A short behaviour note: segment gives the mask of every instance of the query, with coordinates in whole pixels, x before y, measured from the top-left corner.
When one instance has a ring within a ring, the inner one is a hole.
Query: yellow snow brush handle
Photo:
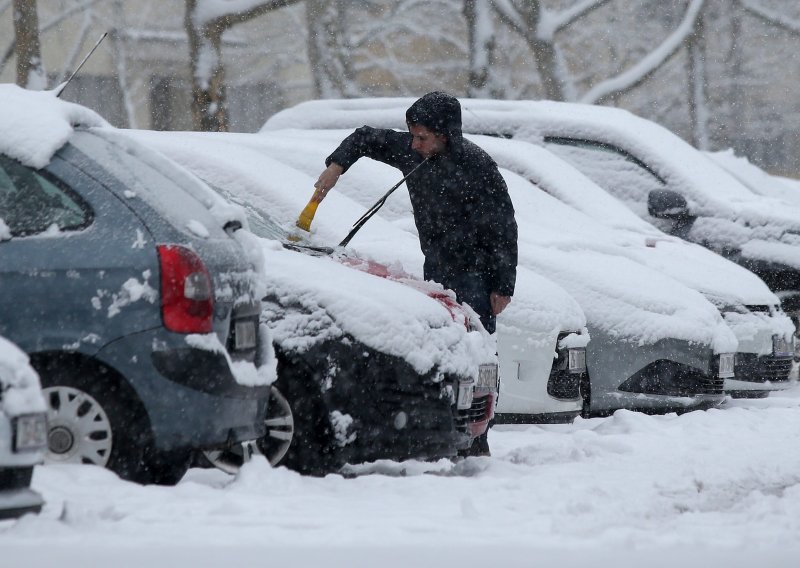
[[[319,203],[319,202],[314,195],[300,214],[296,224],[297,227],[307,232],[310,232],[310,227],[316,213]]]

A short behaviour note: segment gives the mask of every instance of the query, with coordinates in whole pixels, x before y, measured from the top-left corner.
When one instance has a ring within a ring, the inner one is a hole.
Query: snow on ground
[[[800,540],[800,389],[756,401],[728,401],[722,409],[654,417],[622,410],[605,419],[578,420],[572,425],[498,427],[491,431],[492,458],[469,458],[461,463],[385,462],[353,468],[354,475],[305,478],[283,468],[271,469],[262,459],[250,463],[235,478],[214,470],[192,469],[176,487],[137,486],[93,466],[62,465],[37,468],[32,485],[47,499],[42,514],[0,523],[0,554],[3,566],[175,566],[381,566],[615,566],[724,566],[796,566]]]

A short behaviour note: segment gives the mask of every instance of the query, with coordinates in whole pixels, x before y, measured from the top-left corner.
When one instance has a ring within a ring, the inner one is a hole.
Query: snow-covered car
[[[145,483],[175,483],[183,476],[196,449],[224,448],[236,442],[257,439],[265,433],[264,420],[274,369],[261,365],[260,286],[253,259],[237,228],[246,224],[246,215],[168,159],[124,137],[87,108],[57,100],[52,93],[25,91],[14,86],[0,86],[0,132],[0,332],[26,352],[40,377],[48,409],[48,462],[97,464],[108,468],[127,479]]]
[[[47,440],[46,410],[38,376],[29,363],[27,355],[11,342],[0,336],[0,519],[14,518],[27,513],[39,513],[43,504],[42,497],[29,487],[35,465],[42,463]]]
[[[637,216],[624,205],[570,165],[544,148],[526,142],[486,136],[473,136],[473,140],[487,150],[499,164],[529,179],[540,189],[606,227],[593,229],[597,237],[620,245],[624,254],[634,260],[672,277],[703,295],[718,308],[738,340],[734,371],[735,376],[725,379],[725,391],[735,396],[764,397],[771,391],[787,389],[795,384],[789,379],[794,349],[794,324],[781,308],[779,299],[755,274],[699,245],[665,234]]]
[[[800,205],[800,180],[783,177],[771,174],[752,163],[745,157],[736,155],[732,149],[723,151],[711,152],[703,152],[707,157],[734,177],[743,185],[755,194],[784,201],[796,207]]]
[[[498,319],[497,350],[500,361],[500,392],[496,417],[497,422],[563,422],[571,420],[582,411],[581,382],[586,380],[586,318],[578,304],[565,290],[546,278],[521,266],[518,270],[514,301]],[[320,142],[308,141],[311,154],[307,155],[300,141],[287,139],[286,153],[298,152],[300,166],[294,167],[285,162],[280,139],[268,139],[260,135],[150,132],[132,131],[131,135],[167,154],[214,185],[226,188],[242,201],[266,211],[277,224],[291,228],[308,199],[313,182],[310,172],[319,167]],[[343,251],[336,252],[370,261],[381,261],[394,271],[414,274],[421,284],[422,258],[417,238],[401,227],[414,227],[409,221],[391,222],[377,216],[364,226],[356,239]],[[312,245],[327,247],[338,242],[350,229],[350,224],[364,212],[364,207],[340,192],[333,192],[325,201],[325,213],[303,238]],[[375,187],[388,182],[384,176],[373,181]],[[339,183],[350,184],[353,179],[348,176]],[[273,238],[285,238],[282,228]],[[394,196],[386,207],[393,208]],[[256,230],[257,222],[250,225]]]
[[[548,142],[546,150],[533,142],[540,140],[531,133],[544,129],[544,141],[550,141],[547,133],[558,128],[558,123],[541,112],[531,112],[539,103],[464,99],[464,130],[486,133],[476,140],[502,165],[525,177],[556,198],[612,229],[615,234],[605,231],[606,240],[622,245],[630,257],[699,291],[720,310],[739,341],[736,363],[736,377],[726,378],[726,392],[748,396],[766,396],[770,390],[780,390],[791,386],[789,379],[793,338],[790,332],[789,319],[778,305],[779,301],[757,277],[718,255],[665,234],[635,215],[616,198],[608,194],[595,183],[549,151],[561,147]],[[375,125],[400,128],[403,124],[404,112],[413,99],[363,99],[343,101],[312,101],[276,114],[264,127],[265,132],[295,122],[318,127],[322,125],[355,126],[366,121]],[[590,115],[601,115],[605,109],[584,111]],[[556,104],[554,108],[563,111],[567,105]],[[594,132],[590,122],[587,132]],[[574,126],[575,119],[565,122]]]
[[[587,412],[607,413],[621,407],[658,411],[707,407],[724,401],[723,378],[732,374],[736,340],[716,309],[697,292],[628,258],[617,247],[599,240],[590,228],[595,223],[542,192],[532,191],[528,181],[508,171],[503,171],[513,200],[526,206],[517,208],[517,224],[525,229],[520,234],[520,266],[553,280],[577,300],[586,315],[591,339],[586,348],[589,383]],[[250,136],[236,148],[237,161],[242,161],[247,149],[261,156],[258,173],[278,162],[290,165],[303,175],[281,178],[284,185],[310,188],[324,159],[347,133],[346,131],[283,131]],[[370,160],[361,160],[342,178],[316,215],[317,233],[330,240],[347,232],[347,227],[398,177],[392,168]],[[410,273],[421,274],[422,261],[407,194],[396,194],[353,242],[386,264],[398,260]],[[517,287],[513,303],[537,292]],[[501,375],[517,366],[501,360]],[[287,221],[297,215],[297,204],[282,219]],[[294,197],[301,203],[308,193]],[[352,199],[362,206],[353,208]]]

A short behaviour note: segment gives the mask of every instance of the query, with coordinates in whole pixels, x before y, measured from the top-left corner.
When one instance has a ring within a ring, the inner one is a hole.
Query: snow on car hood
[[[11,416],[17,416],[29,413],[46,412],[46,405],[42,393],[38,375],[30,365],[28,356],[14,344],[0,336],[0,410]]]
[[[614,336],[642,343],[650,343],[669,337],[712,345],[718,352],[735,350],[736,340],[716,309],[697,292],[626,257],[610,229],[602,226],[550,196],[534,189],[528,181],[508,171],[503,171],[517,211],[520,248],[520,265],[552,280],[577,300],[591,324]],[[322,160],[348,132],[344,131],[295,131],[261,132],[262,147],[268,154],[304,171],[312,182],[323,166]],[[361,204],[361,208],[348,214],[346,219],[355,219],[357,212],[370,205],[396,180],[398,174],[393,168],[371,160],[361,160],[342,177],[317,214],[318,232],[335,223],[341,212],[326,213],[332,198],[344,194]],[[396,192],[379,215],[410,234],[415,232],[407,192]],[[528,293],[521,288],[515,294],[513,305],[520,295]],[[385,255],[391,254],[395,247],[386,249]]]
[[[3,84],[0,88],[0,132],[0,153],[15,159],[26,165],[37,169],[46,166],[52,157],[70,138],[75,128],[80,127],[108,126],[107,122],[95,112],[85,107],[56,98],[52,91],[29,91],[15,85]]]
[[[332,149],[331,144],[314,139],[303,140],[247,134],[181,133],[140,131],[128,131],[130,135],[160,150],[216,186],[225,188],[235,195],[269,213],[272,218],[291,232],[298,215],[310,198],[316,177],[324,167],[324,158]],[[586,325],[586,317],[576,301],[559,286],[540,275],[520,267],[518,271],[518,286],[512,303],[498,319],[498,329],[522,334],[557,333],[561,331],[583,331]],[[393,221],[378,215],[364,226],[347,248],[362,257],[390,265],[397,264],[400,269],[421,279],[423,259],[414,225],[405,215],[402,203],[408,201],[407,192],[400,190],[394,193],[384,208],[398,211]],[[341,192],[334,191],[326,199],[317,214],[310,235],[303,235],[313,244],[332,246],[339,242],[350,230],[353,222],[365,211],[365,206]],[[379,177],[372,180],[359,171],[362,162],[338,182],[354,191],[363,186],[374,189],[365,199],[373,201],[396,182],[396,175],[389,169],[390,178],[386,178],[387,169],[377,170]]]
[[[468,331],[462,322],[457,322],[443,305],[414,289],[394,281],[377,277],[341,264],[327,257],[316,257],[284,249],[279,241],[263,241],[265,263],[269,271],[267,282],[267,298],[276,300],[280,305],[293,307],[271,323],[274,338],[284,349],[302,351],[319,342],[351,336],[375,350],[404,359],[421,375],[433,370],[476,378],[479,365],[495,359],[494,344],[484,331]]]
[[[692,229],[693,241],[708,241],[711,248],[742,248],[743,257],[782,263],[800,269],[800,247],[792,256],[766,248],[744,247],[751,240],[781,241],[791,245],[800,244],[795,237],[800,231],[800,206],[792,206],[756,195],[726,171],[666,128],[621,109],[602,106],[548,101],[503,101],[461,98],[463,132],[503,134],[542,145],[546,135],[603,141],[619,147],[642,159],[674,188],[686,197],[691,210],[700,216]],[[405,111],[414,102],[414,98],[369,98],[363,99],[309,101],[279,112],[266,122],[261,132],[285,128],[350,129],[366,124],[377,127],[400,128],[405,126]]]

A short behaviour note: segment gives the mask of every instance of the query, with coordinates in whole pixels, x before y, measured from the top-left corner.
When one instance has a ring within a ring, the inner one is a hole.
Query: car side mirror
[[[648,212],[651,216],[662,219],[677,220],[685,220],[692,217],[689,211],[686,199],[680,194],[671,190],[652,190],[648,196]]]

